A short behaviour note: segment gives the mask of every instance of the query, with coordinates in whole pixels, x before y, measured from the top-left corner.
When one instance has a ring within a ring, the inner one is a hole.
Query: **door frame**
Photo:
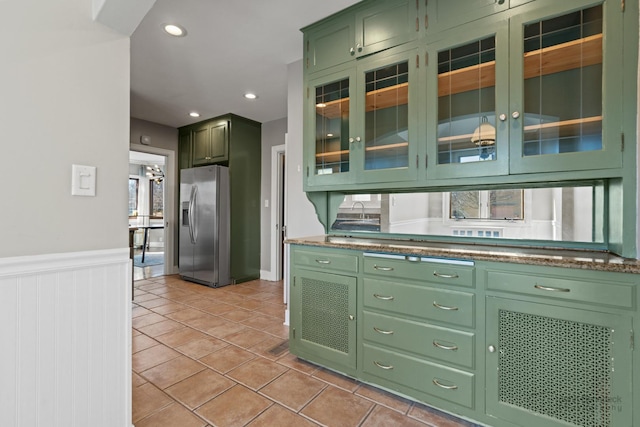
[[[177,161],[175,151],[139,144],[130,143],[129,150],[162,156],[166,158],[165,166],[164,209],[164,240],[165,244],[164,257],[164,275],[176,274],[178,270],[174,262],[175,242],[174,238],[176,205],[175,199],[176,191],[177,169]]]
[[[283,260],[282,251],[284,236],[283,238],[282,227],[286,227],[286,219],[284,216],[286,213],[286,197],[285,184],[284,163],[286,160],[286,143],[271,147],[271,231],[271,254],[270,265],[271,279],[276,282],[283,279]],[[280,224],[280,218],[284,218],[283,224]]]

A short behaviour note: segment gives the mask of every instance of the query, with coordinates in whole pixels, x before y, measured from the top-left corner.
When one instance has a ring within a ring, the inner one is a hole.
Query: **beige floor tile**
[[[143,371],[180,356],[180,353],[166,346],[160,344],[138,352],[132,355],[132,366],[133,370],[139,373]]]
[[[213,301],[208,304],[202,307],[201,306],[201,310],[210,314],[216,315],[220,315],[224,313],[232,311],[236,309],[236,306],[222,302]]]
[[[143,293],[145,294],[138,295],[134,297],[134,302],[138,303],[155,299],[159,298],[158,297],[158,295],[151,293]]]
[[[219,316],[231,321],[238,322],[249,319],[255,316],[254,312],[236,307],[234,310],[229,311],[222,313],[221,312]]]
[[[343,389],[349,392],[353,392],[359,387],[359,383],[357,381],[334,372],[323,368],[314,373],[313,376],[329,383],[335,386]]]
[[[444,427],[461,427],[472,426],[472,424],[463,420],[457,419],[447,414],[421,404],[415,403],[409,411],[408,413],[409,417],[414,418],[431,426]]]
[[[366,417],[374,405],[372,402],[341,389],[331,386],[326,388],[303,409],[300,413],[322,424],[327,425],[358,426],[362,420]]]
[[[156,323],[144,327],[138,328],[139,331],[149,336],[154,337],[185,327],[181,323],[166,319],[161,322]]]
[[[258,315],[243,321],[241,323],[255,329],[262,330],[273,326],[280,325],[284,322],[280,319],[275,318],[273,317],[260,314]]]
[[[246,328],[244,325],[234,322],[227,321],[227,322],[219,326],[213,327],[214,328],[209,328],[205,330],[206,333],[218,338],[225,338],[225,337],[244,330]]]
[[[281,375],[289,369],[285,367],[262,357],[258,357],[229,371],[226,375],[230,378],[254,390],[258,390]]]
[[[132,308],[132,319],[134,319],[143,315],[150,314],[153,312],[143,307],[138,306],[134,306],[136,307]]]
[[[183,322],[185,324],[195,329],[205,332],[209,330],[225,324],[227,323],[227,321],[219,317],[203,313],[201,317]]]
[[[247,349],[268,359],[275,361],[284,355],[284,353],[288,352],[288,340],[283,340],[278,337],[274,337],[270,336],[270,337]]]
[[[318,366],[303,360],[294,355],[289,353],[283,356],[276,361],[279,363],[307,374],[311,375],[321,368]]]
[[[316,426],[316,424],[278,405],[273,405],[248,424],[248,427],[311,427]]]
[[[132,337],[132,353],[136,353],[159,344],[159,342],[143,334]]]
[[[180,356],[171,360],[158,365],[140,373],[141,376],[161,389],[164,389],[185,379],[206,368],[205,366],[185,356]]]
[[[174,302],[170,302],[170,303],[157,307],[153,308],[153,311],[159,314],[164,315],[178,311],[183,310],[188,308],[189,307],[183,304]]]
[[[147,381],[139,375],[134,372],[132,372],[132,387],[135,388],[146,383],[147,383]]]
[[[401,413],[405,415],[411,406],[412,402],[406,399],[394,395],[390,393],[368,385],[363,384],[357,389],[355,394],[362,396]]]
[[[211,424],[216,426],[237,427],[243,426],[255,418],[274,403],[241,385],[237,385],[206,403],[195,411]]]
[[[210,369],[206,369],[182,381],[169,387],[164,391],[177,400],[191,409],[195,409],[236,384],[235,382],[217,373]]]
[[[414,427],[427,427],[426,425],[418,421],[406,417],[405,415],[398,412],[382,406],[376,406],[373,410],[361,425],[361,427],[386,427],[391,426]],[[441,426],[439,424],[435,426]]]
[[[225,373],[250,360],[256,357],[256,355],[233,345],[229,345],[229,346],[210,354],[200,359],[201,362],[221,373]]]
[[[183,345],[191,341],[208,338],[208,336],[204,333],[188,327],[184,327],[155,337],[158,341],[173,348]]]
[[[193,341],[174,348],[184,354],[194,359],[199,359],[209,354],[228,346],[229,344],[218,339],[211,337]]]
[[[290,370],[272,382],[260,389],[260,393],[288,408],[296,412],[301,409],[328,385],[323,382],[301,373],[294,370]]]
[[[175,403],[168,406],[136,423],[136,427],[203,427],[207,425],[207,423],[179,404]]]
[[[262,305],[262,302],[259,300],[246,299],[244,300],[239,302],[235,304],[234,305],[243,309],[250,310],[254,310]]]
[[[169,405],[173,402],[171,398],[150,383],[146,383],[138,387],[133,388],[132,393],[132,422],[136,423],[140,420]]]
[[[151,313],[145,315],[139,316],[133,319],[132,320],[132,326],[137,329],[156,323],[161,322],[167,319],[161,315],[155,313],[149,312]]]
[[[270,335],[250,328],[245,327],[240,331],[225,337],[225,341],[231,342],[233,344],[243,348],[247,349],[254,346],[259,343],[266,340],[271,337]]]
[[[203,315],[203,311],[193,308],[189,307],[185,309],[166,314],[165,317],[178,321],[183,322],[190,320],[199,318]]]
[[[164,305],[171,303],[173,301],[163,298],[158,298],[147,301],[144,301],[139,303],[139,305],[149,309],[151,309]]]

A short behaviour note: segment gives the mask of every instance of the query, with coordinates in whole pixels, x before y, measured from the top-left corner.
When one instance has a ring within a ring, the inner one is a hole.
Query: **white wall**
[[[0,180],[4,182],[0,215],[0,335],[5,340],[0,365],[0,425],[10,427],[43,425],[68,426],[131,427],[130,263],[128,259],[127,194],[129,132],[129,38],[92,21],[91,0],[0,0],[0,15],[5,19],[0,29],[0,125],[2,142]],[[97,167],[96,197],[71,196],[71,169],[73,164]],[[112,267],[104,267],[105,252],[113,255]]]
[[[0,29],[0,51],[3,57],[0,72],[0,125],[3,151],[1,157],[0,180],[5,183],[2,195],[3,207],[0,211],[0,257],[127,247],[127,216],[125,210],[127,194],[129,123],[129,39],[91,20],[91,2],[87,0],[31,1],[8,0],[0,3],[0,15],[6,19]],[[96,197],[71,196],[71,164],[97,166]]]
[[[303,135],[303,60],[288,64],[288,129],[286,171],[287,213],[287,237],[292,238],[324,234],[324,230],[317,218],[314,207],[308,200],[303,190],[303,151],[302,147]]]

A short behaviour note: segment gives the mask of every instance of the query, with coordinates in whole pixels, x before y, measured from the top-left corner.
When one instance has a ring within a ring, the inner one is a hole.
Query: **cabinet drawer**
[[[471,408],[473,408],[473,394],[474,374],[464,371],[421,360],[365,344],[363,350],[364,362],[363,371],[369,374],[424,393]]]
[[[358,257],[357,255],[340,252],[326,252],[295,249],[293,264],[299,266],[310,267],[319,269],[354,273],[358,273]]]
[[[625,308],[634,308],[635,296],[635,288],[633,284],[617,282],[609,280],[606,273],[596,272],[591,272],[590,277],[595,278],[597,273],[601,273],[601,280],[596,280],[577,277],[563,277],[533,273],[527,274],[513,273],[501,271],[487,271],[487,289],[496,291],[518,293],[547,298],[588,303],[600,305],[606,305]],[[580,270],[575,273],[585,273]]]
[[[432,282],[447,285],[454,285],[470,287],[474,287],[474,272],[473,261],[453,260],[415,257],[396,255],[376,254],[364,253],[364,272],[367,274],[390,278],[400,278]]]
[[[430,320],[468,327],[474,327],[474,294],[470,293],[432,288],[424,286],[378,280],[369,278],[364,278],[364,306],[388,311],[404,315],[408,315]]]
[[[474,334],[472,333],[405,320],[365,311],[363,315],[364,339],[376,343],[419,354],[428,357],[470,368],[473,368],[474,354]]]

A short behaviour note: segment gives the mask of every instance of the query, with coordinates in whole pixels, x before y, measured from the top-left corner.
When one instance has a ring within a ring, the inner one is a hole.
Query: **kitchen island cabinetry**
[[[640,359],[634,348],[634,331],[640,328],[639,306],[640,264],[578,251],[563,251],[542,257],[540,251],[522,251],[515,262],[498,262],[500,254],[478,255],[478,261],[461,246],[449,245],[449,249],[391,246],[350,243],[341,249],[298,239],[292,245],[290,346],[293,354],[384,389],[411,398],[460,417],[496,427],[579,426],[636,426],[634,398],[639,392]],[[299,334],[313,324],[313,336],[331,341],[335,331],[348,330],[349,351],[338,352],[317,338],[305,341]],[[311,298],[302,294],[311,289]]]

